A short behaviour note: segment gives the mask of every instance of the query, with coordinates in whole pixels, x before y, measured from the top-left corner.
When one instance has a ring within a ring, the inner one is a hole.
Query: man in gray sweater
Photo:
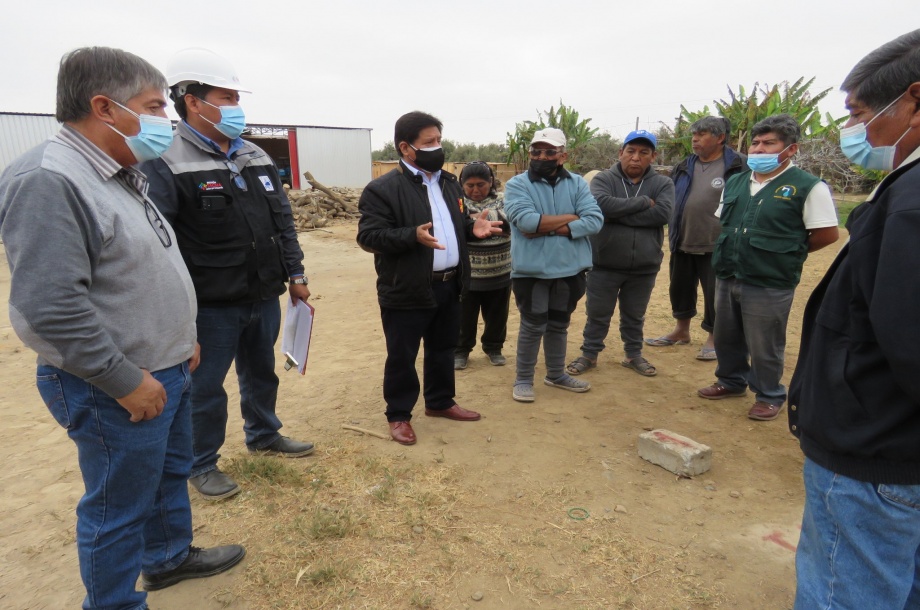
[[[238,544],[205,550],[192,546],[191,512],[186,482],[192,463],[191,421],[189,404],[190,372],[199,364],[195,328],[196,302],[192,283],[175,242],[175,234],[146,195],[146,177],[131,166],[160,155],[172,140],[172,127],[164,112],[166,79],[145,60],[115,48],[80,48],[63,57],[58,76],[56,118],[65,125],[58,134],[12,163],[0,176],[0,229],[11,272],[9,309],[12,326],[22,342],[38,353],[37,387],[51,414],[75,443],[86,492],[77,507],[77,549],[86,595],[82,608],[146,608],[146,593],[134,590],[140,572],[145,590],[161,589],[185,579],[214,575],[241,561],[246,551]]]
[[[674,200],[674,185],[669,178],[657,174],[651,166],[656,154],[657,138],[650,131],[638,130],[628,134],[620,150],[618,162],[596,176],[591,183],[591,191],[604,214],[604,224],[600,232],[592,238],[593,267],[587,277],[586,324],[583,335],[582,355],[567,366],[569,374],[578,375],[596,366],[598,355],[602,351],[616,304],[620,304],[620,331],[626,357],[620,364],[645,376],[654,376],[657,369],[642,356],[644,318],[662,259],[663,227],[668,221]]]

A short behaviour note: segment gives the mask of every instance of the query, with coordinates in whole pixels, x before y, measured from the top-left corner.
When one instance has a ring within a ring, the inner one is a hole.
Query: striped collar
[[[106,181],[115,177],[120,177],[140,194],[145,194],[147,190],[147,180],[145,175],[134,167],[123,167],[82,134],[69,125],[64,124],[62,128],[53,138],[65,145],[71,147],[85,157],[91,166],[98,172],[102,179]]]

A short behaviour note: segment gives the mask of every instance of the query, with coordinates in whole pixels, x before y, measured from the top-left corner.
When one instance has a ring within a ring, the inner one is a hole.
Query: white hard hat
[[[186,86],[199,83],[248,93],[252,93],[243,87],[232,64],[226,59],[210,50],[198,47],[194,47],[181,50],[173,55],[167,63],[166,72],[167,81],[170,87],[176,87],[178,96],[184,95]]]

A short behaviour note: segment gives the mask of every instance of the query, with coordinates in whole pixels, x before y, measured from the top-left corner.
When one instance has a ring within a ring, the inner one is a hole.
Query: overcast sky
[[[325,3],[306,0],[221,1],[91,2],[84,0],[35,0],[5,3],[0,48],[0,111],[54,113],[56,67],[62,54],[76,47],[91,45],[115,46],[138,54],[162,69],[173,52],[191,46],[203,46],[228,57],[252,93],[243,95],[241,102],[250,122],[371,128],[374,149],[392,138],[393,123],[403,112],[418,109],[433,113],[445,123],[444,136],[459,142],[502,142],[518,121],[530,119],[561,100],[619,139],[636,125],[656,130],[660,121],[672,125],[683,104],[694,110],[742,86],[816,76],[813,92],[833,87],[821,109],[843,116],[843,96],[836,91],[850,68],[867,53],[895,37],[919,26],[917,0],[876,0],[869,2],[814,0],[747,2],[743,0],[651,1],[534,0],[514,2],[469,0],[459,2],[340,0]]]

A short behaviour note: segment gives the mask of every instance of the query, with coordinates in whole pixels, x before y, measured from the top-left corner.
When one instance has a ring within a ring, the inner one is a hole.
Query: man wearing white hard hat
[[[565,370],[567,332],[571,315],[586,289],[585,271],[592,266],[592,252],[589,237],[599,232],[603,224],[603,215],[585,180],[581,176],[568,172],[563,165],[567,159],[565,134],[560,129],[548,128],[536,132],[530,146],[530,164],[528,172],[514,177],[507,182],[505,192],[505,209],[512,226],[512,289],[521,316],[517,346],[517,370],[511,398],[520,402],[534,402],[534,371],[542,341],[546,365],[545,385],[575,392],[586,392],[591,388],[589,383],[570,376]]]
[[[297,458],[312,453],[313,443],[300,442],[280,435],[281,423],[275,412],[279,380],[275,372],[274,346],[280,330],[280,295],[287,289],[292,300],[307,300],[310,296],[290,207],[275,163],[262,149],[241,138],[246,119],[239,103],[239,92],[246,92],[230,62],[207,49],[191,48],[176,53],[167,64],[166,76],[177,113],[181,116],[174,143],[162,158],[141,166],[150,179],[150,195],[175,230],[178,244],[196,288],[198,303],[197,328],[203,363],[194,375],[191,396],[195,458],[189,481],[205,499],[216,500],[237,494],[241,488],[216,466],[225,437],[228,401],[223,382],[235,359],[246,442],[249,452]]]

